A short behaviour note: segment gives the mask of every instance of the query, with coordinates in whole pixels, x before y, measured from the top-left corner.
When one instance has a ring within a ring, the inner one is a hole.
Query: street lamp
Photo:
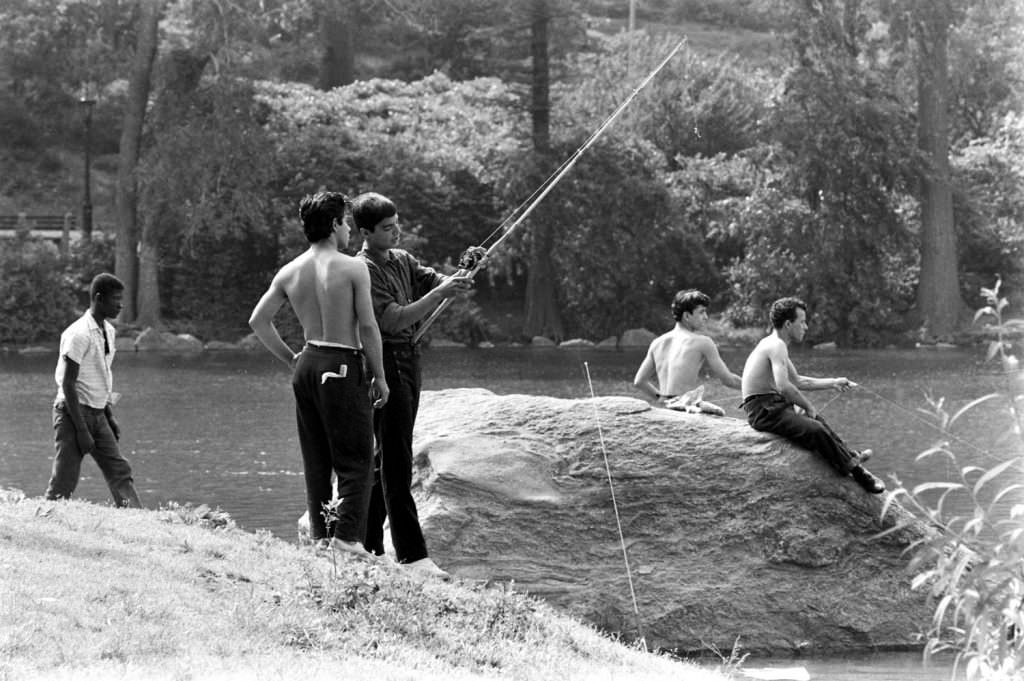
[[[92,228],[91,177],[91,127],[93,107],[97,103],[90,83],[84,83],[78,103],[84,108],[84,171],[80,228],[82,239],[87,242],[91,240]]]

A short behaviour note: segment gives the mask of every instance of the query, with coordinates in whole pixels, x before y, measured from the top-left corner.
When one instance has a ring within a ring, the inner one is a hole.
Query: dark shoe
[[[849,472],[854,479],[863,489],[872,494],[882,494],[885,490],[885,486],[882,480],[873,475],[865,468],[861,465],[857,465]]]

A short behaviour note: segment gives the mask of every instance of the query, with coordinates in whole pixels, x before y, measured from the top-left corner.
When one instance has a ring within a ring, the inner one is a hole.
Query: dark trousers
[[[362,353],[356,350],[307,345],[299,356],[292,378],[299,439],[303,462],[311,540],[326,538],[329,521],[332,536],[345,541],[361,541],[365,530],[366,511],[373,472],[372,411]],[[336,476],[338,500],[332,509],[332,470]]]
[[[755,430],[773,433],[786,438],[803,447],[812,451],[825,458],[836,470],[845,475],[856,465],[856,454],[846,446],[842,440],[820,416],[813,418],[795,411],[794,406],[780,394],[766,394],[764,395],[753,395],[745,399],[742,406],[748,417],[748,422]]]
[[[94,447],[91,454],[103,474],[116,506],[142,507],[134,486],[131,465],[120,453],[118,444],[104,410],[80,405],[85,425],[94,440]],[[45,495],[48,500],[70,498],[78,483],[83,455],[78,446],[75,427],[64,402],[58,402],[53,409],[53,424],[55,432],[55,453],[50,480]]]
[[[391,537],[398,563],[410,563],[428,556],[426,545],[420,525],[416,505],[411,492],[413,429],[418,410],[421,385],[421,371],[418,347],[408,344],[384,343],[383,359],[385,375],[390,391],[390,396],[385,406],[374,413],[374,431],[376,438],[376,461],[378,468],[370,501],[366,534],[364,545],[371,553],[384,554],[383,525],[386,518],[390,520]]]

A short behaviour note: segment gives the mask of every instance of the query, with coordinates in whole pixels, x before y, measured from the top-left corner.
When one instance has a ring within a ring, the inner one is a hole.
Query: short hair
[[[112,293],[125,290],[125,286],[123,282],[113,274],[104,272],[96,275],[92,280],[90,286],[90,300],[95,300],[97,294],[101,295],[105,297]]]
[[[784,297],[773,302],[770,309],[769,316],[773,328],[777,329],[782,328],[787,321],[795,321],[797,317],[797,309],[803,309],[806,314],[807,309],[806,305],[801,299],[794,297]]]
[[[310,243],[315,243],[329,237],[332,232],[334,220],[344,221],[346,208],[350,201],[345,194],[338,192],[322,191],[315,194],[306,196],[300,201],[299,212],[305,236]]]
[[[364,229],[372,232],[378,223],[397,214],[397,208],[392,200],[376,192],[366,192],[355,197],[352,201],[351,213],[353,222],[357,229]]]
[[[680,321],[684,313],[688,312],[692,313],[697,308],[701,306],[708,307],[710,303],[710,297],[696,289],[689,289],[677,292],[671,306],[673,316],[676,321]]]

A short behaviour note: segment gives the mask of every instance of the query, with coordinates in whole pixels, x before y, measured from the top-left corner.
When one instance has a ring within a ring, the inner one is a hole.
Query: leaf
[[[951,460],[955,462],[955,459],[945,446],[946,442],[941,444],[934,446],[922,452],[915,457],[915,462],[919,462],[935,454],[945,454],[949,456]]]
[[[972,401],[957,411],[949,420],[949,426],[952,426],[955,421],[963,414],[969,410],[980,404],[995,398],[999,397],[999,393],[990,393]]]
[[[935,576],[936,570],[932,569],[917,575],[913,578],[910,586],[911,590],[916,590],[929,581]]]
[[[1024,484],[1020,483],[1016,483],[1008,486],[999,491],[992,500],[989,505],[989,513],[991,513],[993,509],[1003,497],[1012,492],[1019,489],[1024,489]]]
[[[924,492],[936,489],[951,491],[962,489],[966,489],[965,485],[959,483],[947,482],[932,482],[928,483],[923,483],[915,487],[911,492],[914,496],[918,496]]]
[[[988,470],[975,484],[974,491],[974,495],[977,496],[982,487],[1014,465],[1019,463],[1019,459],[1015,458],[1004,462],[995,467]]]
[[[985,361],[991,361],[998,352],[1002,344],[998,341],[990,341],[986,355]]]
[[[997,316],[995,310],[989,306],[987,306],[977,310],[974,316],[973,321],[975,322],[981,317],[985,315]]]

